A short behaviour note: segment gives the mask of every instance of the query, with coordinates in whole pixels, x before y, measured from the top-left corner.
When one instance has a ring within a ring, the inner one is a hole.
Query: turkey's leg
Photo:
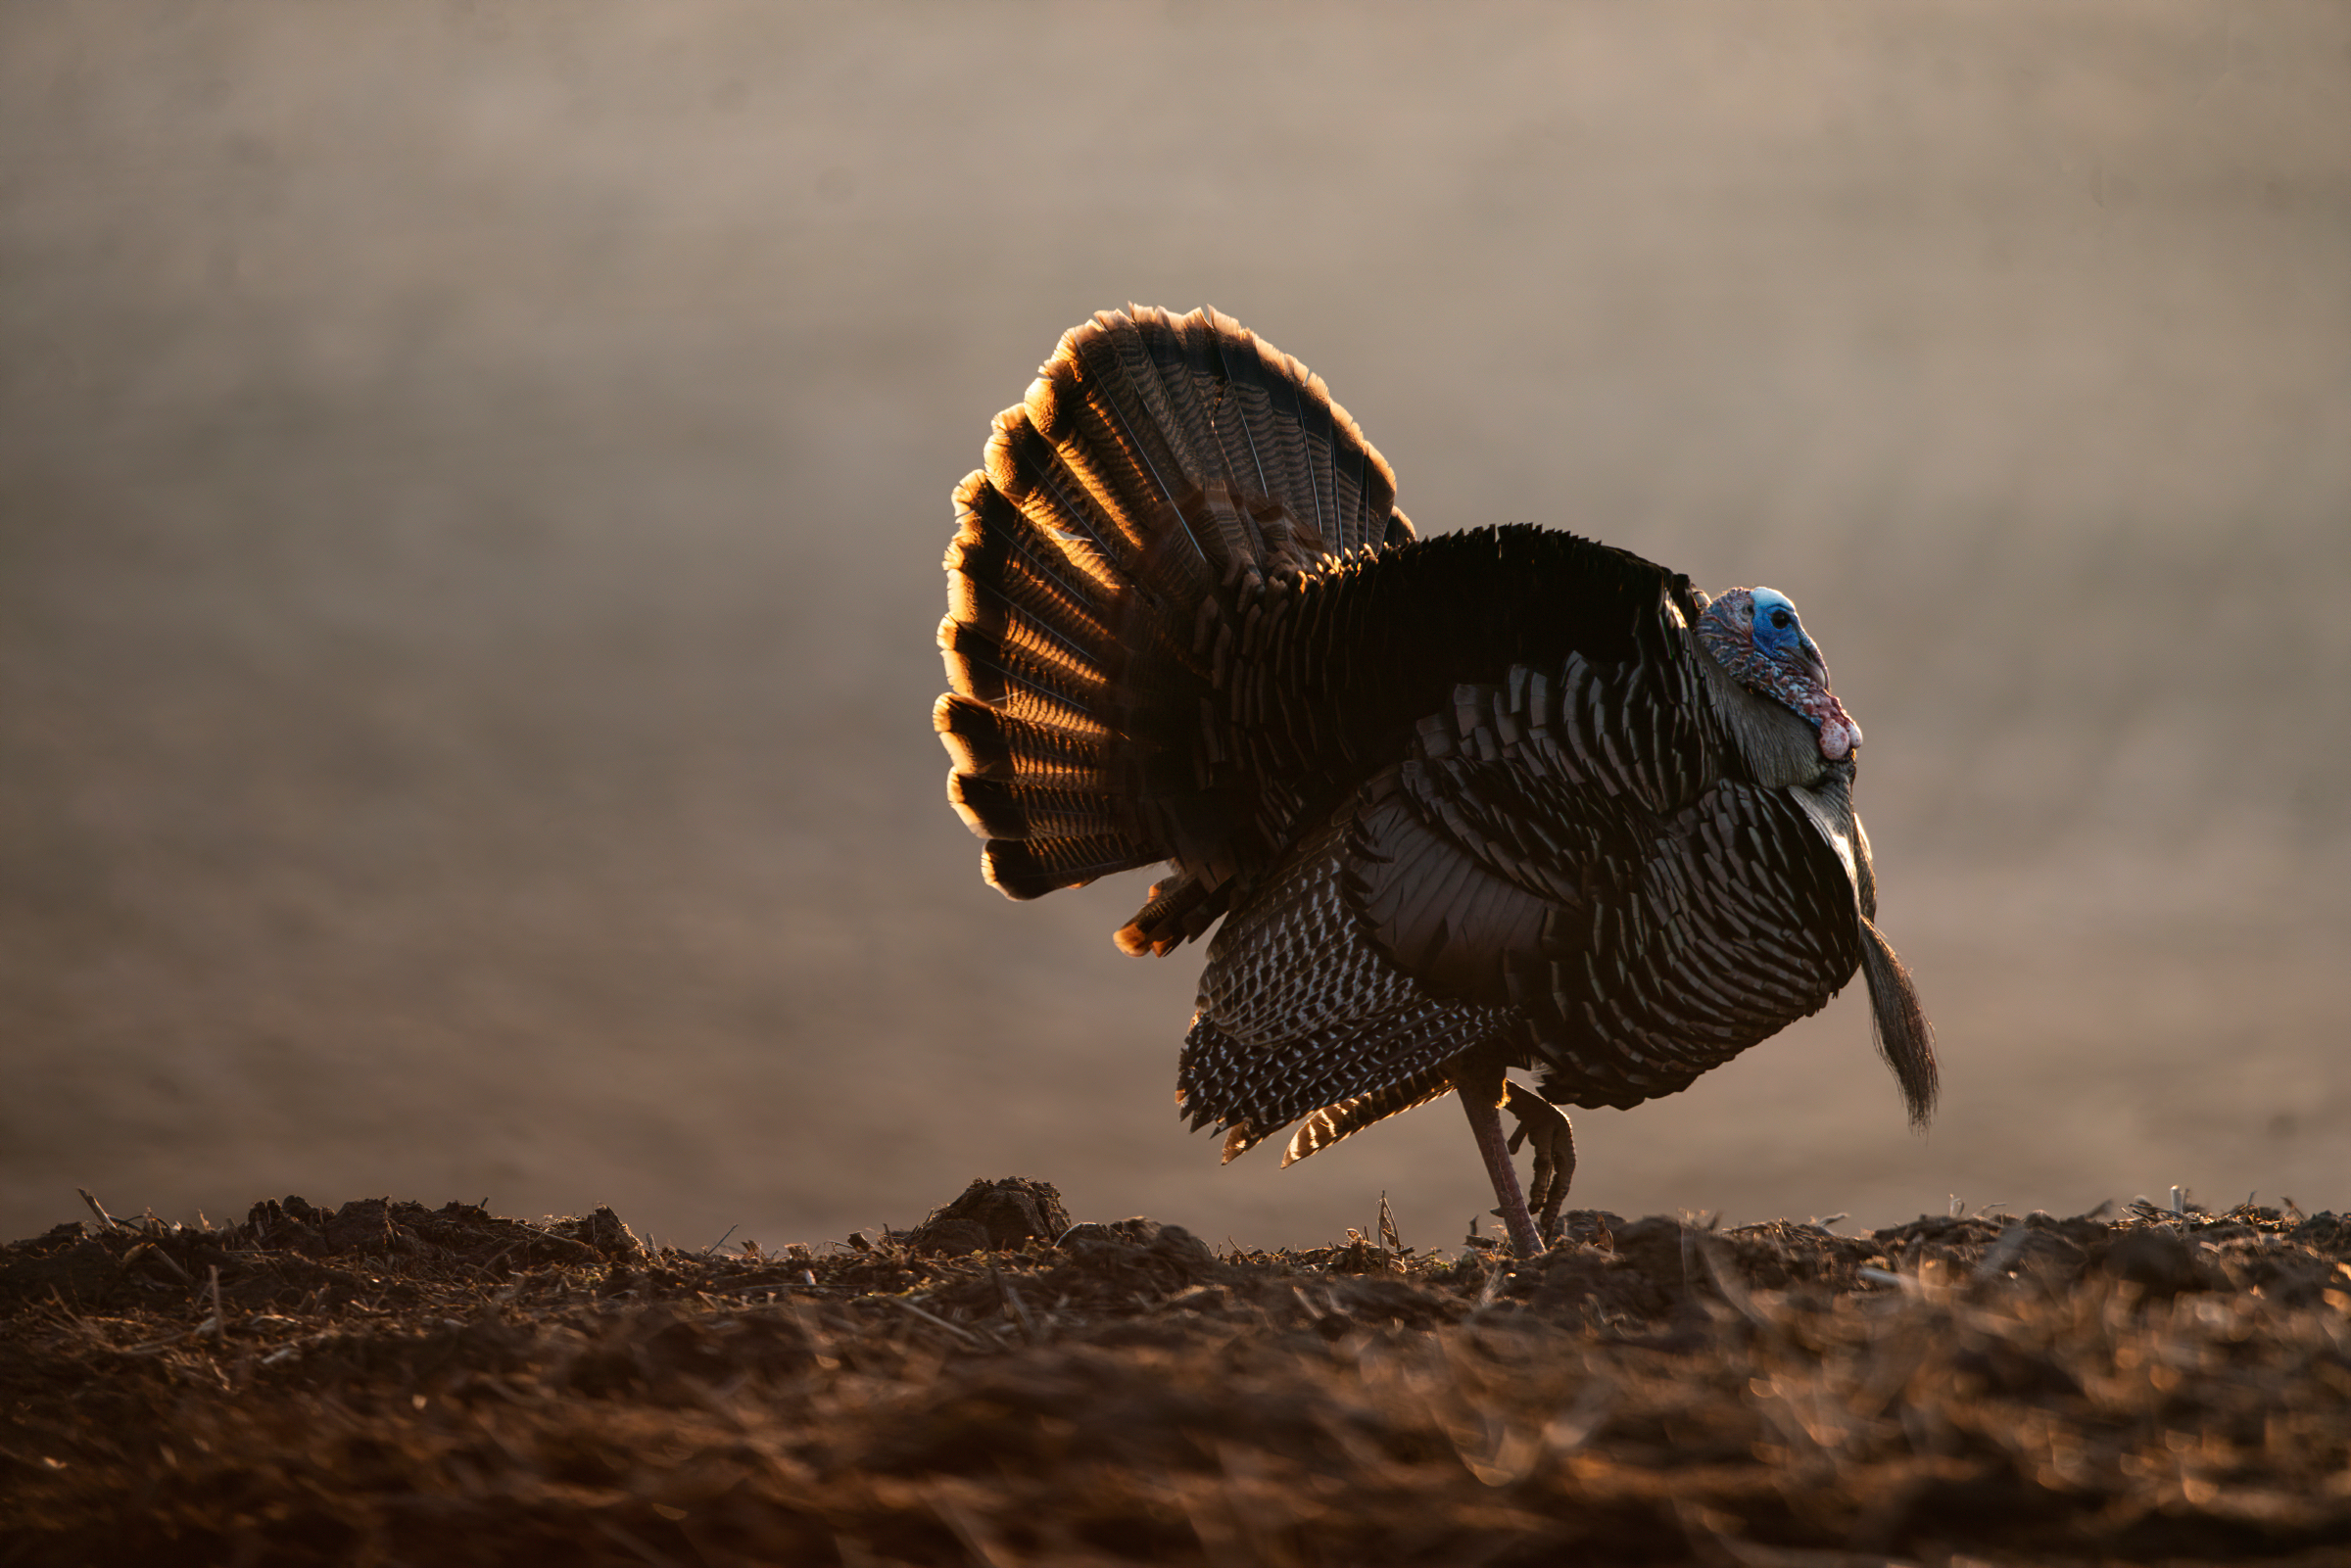
[[[1530,1213],[1506,1142],[1499,1112],[1509,1087],[1500,1064],[1471,1060],[1457,1063],[1453,1070],[1454,1082],[1497,1197],[1499,1212],[1509,1231],[1513,1248],[1521,1259],[1530,1259],[1539,1256],[1544,1249]]]

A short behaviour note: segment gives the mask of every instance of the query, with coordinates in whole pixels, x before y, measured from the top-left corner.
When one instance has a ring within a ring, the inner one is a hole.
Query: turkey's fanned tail
[[[951,690],[935,705],[934,723],[953,761],[948,796],[984,847],[985,879],[1013,898],[1027,898],[1165,859],[1176,865],[1118,938],[1128,952],[1164,951],[1204,930],[1224,910],[1225,884],[1265,849],[1245,841],[1253,816],[1220,791],[1216,732],[1206,713],[1230,659],[1239,608],[1268,578],[1362,546],[1410,540],[1389,468],[1316,376],[1213,309],[1181,317],[1136,306],[1067,332],[1023,403],[997,416],[983,466],[955,491],[959,531],[946,555],[950,609],[938,632]]]

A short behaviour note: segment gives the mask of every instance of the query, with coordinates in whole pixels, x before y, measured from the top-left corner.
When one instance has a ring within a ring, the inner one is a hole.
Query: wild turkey
[[[997,416],[983,466],[958,488],[941,644],[950,686],[933,717],[953,761],[948,796],[984,846],[985,879],[1018,900],[1164,860],[1173,868],[1115,939],[1126,952],[1166,954],[1221,920],[1179,1064],[1177,1100],[1195,1127],[1218,1123],[1226,1160],[1296,1122],[1284,1165],[1398,1113],[1460,1089],[1514,1246],[1526,1257],[1542,1244],[1502,1137],[1504,1105],[1536,1139],[1536,1204],[1551,1231],[1573,1168],[1572,1134],[1555,1104],[1626,1107],[1677,1090],[1867,976],[1881,1048],[1918,1123],[1937,1091],[1930,1032],[1901,963],[1878,931],[1870,847],[1850,801],[1860,732],[1831,693],[1825,664],[1786,596],[1763,587],[1708,595],[1645,558],[1565,533],[1512,525],[1421,540],[1395,503],[1393,473],[1318,378],[1222,314],[1129,308],[1070,330],[1022,404]],[[1539,1070],[1541,1100],[1504,1077],[1511,1066]]]

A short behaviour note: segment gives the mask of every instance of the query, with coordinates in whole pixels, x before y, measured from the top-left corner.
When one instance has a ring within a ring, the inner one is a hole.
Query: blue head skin
[[[1795,606],[1786,595],[1767,588],[1757,588],[1751,591],[1752,605],[1752,646],[1767,658],[1778,659],[1799,648],[1814,662],[1820,661],[1818,651],[1804,632]]]
[[[1834,762],[1846,758],[1861,739],[1860,730],[1830,691],[1828,671],[1818,648],[1803,628],[1793,601],[1774,589],[1731,589],[1715,598],[1700,620],[1699,637],[1727,670],[1750,689],[1783,704],[1814,725],[1823,757]]]

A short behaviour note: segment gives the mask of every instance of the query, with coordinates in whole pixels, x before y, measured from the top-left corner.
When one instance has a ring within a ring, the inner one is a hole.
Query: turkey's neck
[[[1854,891],[1860,914],[1874,918],[1876,903],[1874,873],[1867,836],[1852,804],[1852,785],[1857,769],[1851,756],[1834,763],[1822,758],[1812,724],[1779,703],[1747,689],[1701,647],[1697,656],[1716,716],[1757,785],[1788,790],[1840,860]]]
[[[1815,726],[1777,701],[1759,695],[1743,686],[1693,637],[1692,642],[1715,716],[1755,782],[1766,787],[1811,786],[1818,784],[1834,766],[1822,757]]]

